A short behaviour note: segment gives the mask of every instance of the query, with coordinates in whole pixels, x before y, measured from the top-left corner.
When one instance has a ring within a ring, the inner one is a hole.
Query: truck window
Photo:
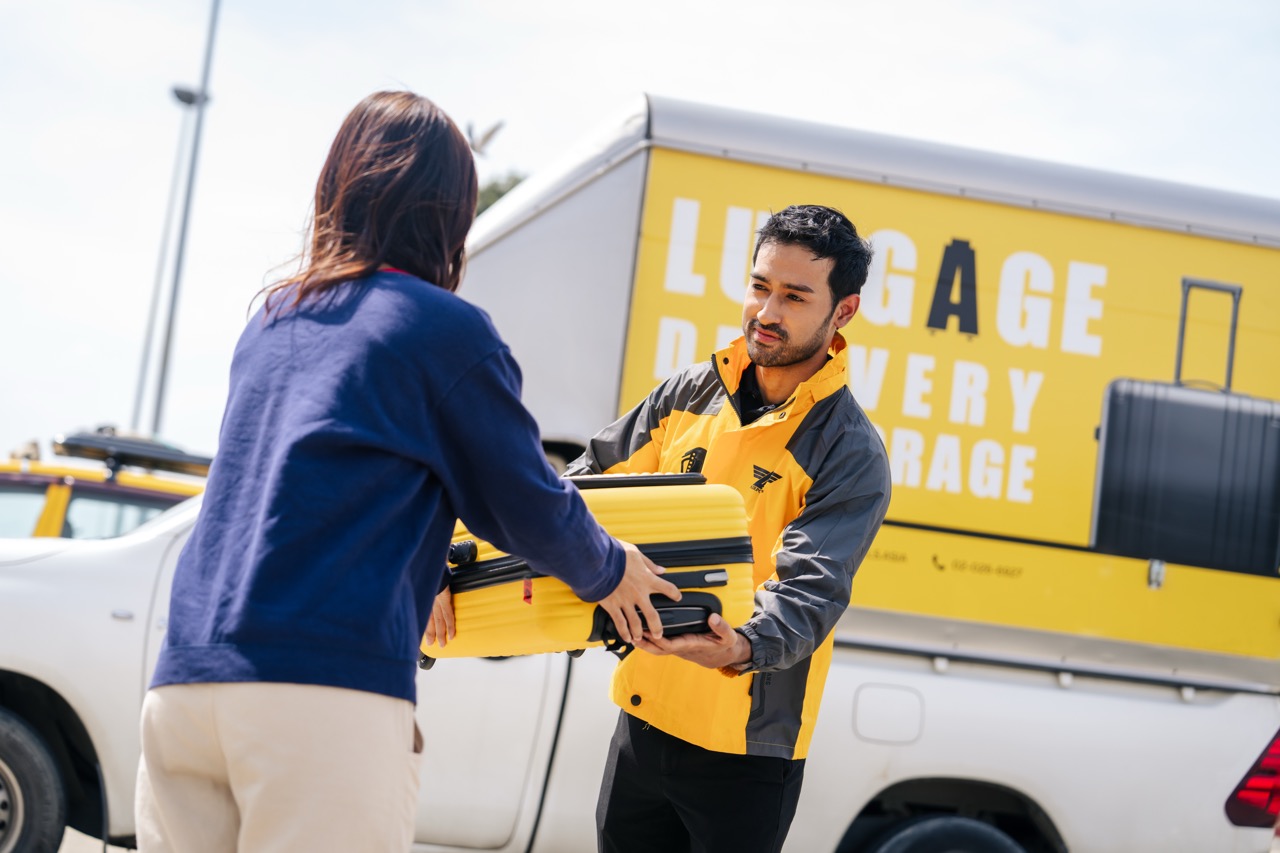
[[[148,499],[133,495],[121,495],[99,494],[77,490],[71,498],[64,522],[62,537],[76,539],[96,539],[113,538],[129,532],[173,505],[174,501]]]
[[[0,538],[26,538],[32,535],[43,508],[45,499],[45,488],[35,485],[0,484]]]

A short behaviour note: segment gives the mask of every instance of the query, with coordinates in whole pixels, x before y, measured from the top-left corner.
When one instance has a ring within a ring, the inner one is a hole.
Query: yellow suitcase
[[[719,613],[734,627],[746,621],[753,612],[752,550],[742,496],[732,487],[707,483],[700,474],[645,474],[572,477],[597,521],[614,537],[636,544],[650,559],[667,570],[664,576],[683,591],[678,604],[663,596],[653,596],[667,635],[708,631],[706,623],[711,613]],[[420,666],[428,669],[436,658],[492,657],[581,650],[599,645],[626,654],[606,613],[595,604],[581,601],[562,581],[534,573],[524,561],[475,538],[459,523],[450,550],[452,599],[457,635],[444,647],[422,643]]]

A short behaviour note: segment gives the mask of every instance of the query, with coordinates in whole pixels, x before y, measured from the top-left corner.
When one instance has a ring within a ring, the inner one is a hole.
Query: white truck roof
[[[649,147],[659,147],[739,161],[958,196],[1269,247],[1280,247],[1280,200],[1098,170],[684,101],[648,94],[629,105],[622,114],[585,143],[567,152],[559,163],[525,181],[493,207],[473,230],[470,250],[474,254],[524,220],[564,198],[624,160]]]

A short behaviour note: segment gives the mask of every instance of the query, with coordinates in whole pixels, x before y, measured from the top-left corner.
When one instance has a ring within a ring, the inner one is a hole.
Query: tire
[[[567,469],[570,459],[566,459],[561,453],[554,451],[543,449],[548,462],[558,475],[563,475]]]
[[[950,815],[913,818],[896,824],[878,836],[867,849],[867,853],[1025,853],[1022,847],[997,828],[977,820]]]
[[[66,826],[66,807],[65,796],[56,764],[44,742],[28,724],[7,710],[0,709],[0,853],[55,853],[61,844]]]

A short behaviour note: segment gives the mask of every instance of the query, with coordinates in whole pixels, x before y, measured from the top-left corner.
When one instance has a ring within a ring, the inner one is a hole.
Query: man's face
[[[828,281],[834,262],[831,258],[816,259],[806,247],[769,242],[760,247],[752,272],[744,303],[743,328],[749,356],[754,363],[763,367],[785,367],[825,356],[834,331],[848,322],[857,308],[858,296],[847,297],[836,305]]]

